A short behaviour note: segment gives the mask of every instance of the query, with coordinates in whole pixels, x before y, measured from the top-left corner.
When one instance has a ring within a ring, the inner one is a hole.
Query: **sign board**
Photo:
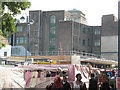
[[[116,88],[119,89],[120,89],[120,77],[117,77],[116,80]]]

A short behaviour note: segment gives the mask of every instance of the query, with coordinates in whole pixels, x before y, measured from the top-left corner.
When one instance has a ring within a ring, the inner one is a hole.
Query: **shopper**
[[[46,86],[46,89],[49,90],[64,90],[61,80],[59,76],[57,76],[56,78],[55,76],[54,83],[50,83],[52,84]]]
[[[91,79],[89,81],[89,90],[97,90],[98,86],[97,88],[97,81],[94,76],[94,73],[91,74]]]
[[[80,73],[76,75],[77,80],[75,81],[73,81],[72,85],[72,89],[77,90],[87,90],[86,85],[85,83],[81,81],[82,77]]]
[[[62,84],[65,90],[71,90],[71,87],[68,81],[67,80],[66,76],[63,76]]]

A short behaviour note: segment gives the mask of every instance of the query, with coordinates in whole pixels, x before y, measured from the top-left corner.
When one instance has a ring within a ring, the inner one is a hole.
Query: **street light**
[[[120,77],[120,0],[118,3],[118,77]]]
[[[27,39],[28,37],[27,38],[28,32],[28,24],[33,24],[34,22],[33,18],[32,20],[31,18],[28,22],[28,16],[26,14],[26,19],[27,17],[26,22],[26,44],[25,57],[25,62],[27,62]],[[23,15],[20,19],[22,20],[20,21],[24,21],[25,19]]]

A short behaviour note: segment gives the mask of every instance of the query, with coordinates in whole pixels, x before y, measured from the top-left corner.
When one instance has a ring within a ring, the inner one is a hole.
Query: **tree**
[[[29,8],[30,8],[31,4],[31,3],[26,0],[21,0],[21,2],[16,2],[19,0],[6,0],[3,2],[1,2],[1,7],[0,5],[1,8],[0,13],[1,19],[0,20],[2,20],[1,26],[2,26],[0,31],[0,35],[5,36],[3,37],[8,37],[8,36],[9,33],[14,34],[12,33],[17,31],[17,30],[14,23],[15,23],[16,19],[12,18],[16,15],[19,14],[21,14],[21,11],[26,9]],[[0,48],[6,45],[2,43],[1,42],[0,44],[1,44],[0,47]],[[6,6],[7,8],[7,12],[5,12]],[[2,40],[1,38],[0,41]]]

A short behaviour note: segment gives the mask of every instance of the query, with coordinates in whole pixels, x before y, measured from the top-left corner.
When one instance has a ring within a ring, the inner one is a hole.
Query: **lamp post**
[[[120,5],[120,0],[118,3],[118,77],[120,77],[120,7],[119,9]]]
[[[28,35],[27,37],[28,33],[28,26],[29,24],[33,24],[34,22],[33,18],[32,20],[31,18],[28,22],[28,16],[26,14],[26,44],[25,57],[25,62],[27,62],[27,47]],[[23,22],[25,20],[24,16],[23,16],[20,18]]]

